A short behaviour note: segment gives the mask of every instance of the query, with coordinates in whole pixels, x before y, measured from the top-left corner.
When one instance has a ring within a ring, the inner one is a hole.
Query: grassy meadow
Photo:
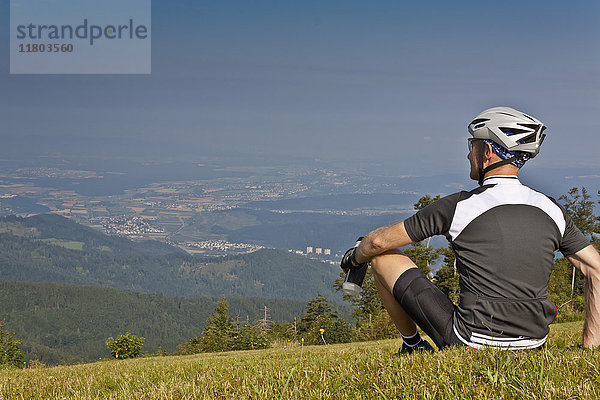
[[[84,242],[78,241],[74,241],[57,239],[51,238],[53,239],[41,239],[41,241],[47,244],[51,245],[55,245],[63,247],[67,249],[74,250],[82,251],[85,244]]]
[[[570,348],[580,341],[581,321],[553,325],[548,346],[540,351],[506,352],[491,350],[478,351],[465,348],[457,348],[431,354],[415,354],[396,358],[392,357],[399,344],[398,340],[319,346],[285,345],[265,350],[162,357],[150,357],[118,361],[114,360],[71,366],[47,367],[36,365],[23,369],[0,369],[0,399],[315,399],[600,399],[600,352]]]

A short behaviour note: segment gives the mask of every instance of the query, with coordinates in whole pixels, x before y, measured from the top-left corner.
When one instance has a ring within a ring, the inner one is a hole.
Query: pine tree
[[[348,301],[353,304],[354,308],[351,316],[357,319],[359,323],[364,320],[368,320],[369,315],[373,315],[385,309],[382,302],[381,302],[373,276],[370,268],[368,268],[362,286],[362,290],[360,296],[352,296],[344,294],[342,296],[345,301]],[[336,291],[341,291],[345,275],[342,271],[339,278],[337,278],[333,286]]]
[[[584,283],[583,279],[578,279],[576,282],[575,290],[571,293],[572,266],[566,258],[559,258],[554,264],[549,282],[548,290],[549,298],[556,306],[560,316],[563,314],[570,314],[574,312],[583,312],[583,301]]]
[[[372,276],[371,269],[368,269],[362,286],[362,290],[360,296],[351,296],[343,294],[343,299],[352,303],[354,307],[351,316],[356,319],[355,339],[360,340],[374,340],[397,337],[398,331],[383,305],[379,296],[374,277]],[[334,285],[335,291],[341,291],[344,275],[342,272],[339,279],[337,279]]]
[[[581,193],[578,187],[574,187],[569,190],[568,195],[564,195],[559,198],[563,203],[565,209],[575,224],[583,234],[591,240],[594,238],[594,232],[598,230],[598,218],[594,214],[594,204],[585,187],[581,187]],[[583,275],[572,265],[571,293],[571,297],[575,296],[576,281],[583,281]]]
[[[235,324],[232,317],[228,314],[228,304],[224,295],[223,295],[211,317],[207,321],[206,326],[201,337],[199,345],[201,351],[207,352],[226,351],[231,350],[233,346],[233,338],[235,331]]]
[[[456,270],[455,263],[455,255],[451,247],[449,245],[448,247],[440,250],[444,257],[444,262],[441,268],[436,273],[434,281],[435,285],[450,298],[453,303],[458,304],[460,293],[459,280],[459,276]]]
[[[332,304],[328,301],[327,297],[319,293],[315,299],[309,300],[306,306],[305,311],[302,315],[298,325],[298,329],[300,333],[304,332],[310,329],[311,326],[320,321],[337,318],[337,314]]]
[[[317,298],[309,300],[300,321],[298,325],[298,333],[305,340],[307,344],[319,344],[340,343],[349,342],[351,339],[351,325],[344,319],[338,319],[337,314],[334,307],[325,296],[319,293]]]
[[[429,247],[429,243],[418,242],[403,250],[405,255],[409,257],[417,266],[423,273],[426,276],[430,277],[431,269],[431,264],[435,262],[439,257],[440,254],[438,248]]]
[[[240,323],[238,319],[235,324],[235,329],[233,333],[230,350],[248,350],[269,348],[270,343],[265,332],[257,325],[253,326],[248,322]]]
[[[437,260],[440,254],[438,249],[430,247],[431,238],[427,238],[424,243],[422,242],[416,243],[403,251],[419,268],[427,277],[431,272],[431,264]],[[413,206],[416,211],[419,211],[436,201],[440,199],[440,195],[433,197],[426,195],[420,198]]]
[[[14,333],[5,329],[5,321],[0,321],[0,365],[7,365],[20,366],[24,356],[24,353],[20,349],[20,345],[21,341],[14,338]]]
[[[585,187],[580,188],[574,187],[569,190],[568,195],[564,195],[559,198],[563,203],[563,205],[569,215],[575,224],[584,235],[590,238],[592,234],[597,228],[597,223],[598,219],[594,214],[594,203]]]

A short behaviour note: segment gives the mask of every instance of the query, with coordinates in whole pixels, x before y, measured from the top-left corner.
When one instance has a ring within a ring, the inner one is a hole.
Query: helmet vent
[[[483,123],[487,121],[489,121],[489,119],[485,118],[478,118],[480,119],[476,119],[471,122],[471,125],[477,125]],[[479,125],[478,127],[475,128],[479,128]]]
[[[519,123],[516,124],[533,130],[536,131],[538,130],[540,125],[538,124]]]
[[[534,143],[536,140],[536,135],[535,133],[533,134],[528,136],[519,141],[520,144]],[[541,142],[540,143],[541,145]]]
[[[531,132],[529,130],[525,130],[516,128],[506,128],[500,127],[499,129],[505,134],[508,136],[518,134]]]

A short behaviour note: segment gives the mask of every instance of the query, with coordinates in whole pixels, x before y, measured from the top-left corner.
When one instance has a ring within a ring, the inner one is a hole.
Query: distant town
[[[338,253],[332,254],[331,249],[327,248],[315,247],[311,246],[307,246],[305,252],[298,250],[292,251],[297,254],[307,256],[308,258],[317,259],[330,262],[330,263],[335,265],[339,264],[339,260],[342,255]]]
[[[0,216],[15,214],[21,216],[50,212],[61,215],[109,234],[136,240],[156,240],[176,246],[188,253],[207,256],[223,256],[253,252],[264,247],[285,249],[293,253],[337,264],[343,252],[356,236],[353,232],[363,233],[378,226],[393,222],[414,212],[414,203],[421,195],[450,193],[464,187],[467,177],[462,175],[454,181],[448,175],[418,179],[408,176],[373,176],[359,169],[333,167],[324,163],[314,162],[298,165],[264,160],[264,165],[257,165],[255,158],[247,163],[237,158],[222,162],[220,158],[185,161],[179,160],[171,161],[139,159],[98,159],[92,161],[64,155],[51,155],[33,160],[0,160]],[[566,188],[577,186],[590,179],[589,174],[581,177],[568,175],[561,184]]]
[[[204,179],[151,182],[137,187],[129,187],[111,194],[89,194],[80,189],[89,182],[102,183],[120,175],[116,173],[46,167],[26,168],[3,168],[0,175],[0,215],[16,214],[28,215],[27,210],[19,210],[14,201],[28,198],[49,211],[111,234],[138,240],[152,239],[175,245],[192,254],[219,256],[252,252],[264,247],[264,244],[241,241],[230,241],[225,231],[238,229],[258,223],[247,216],[236,218],[222,216],[224,212],[235,210],[241,207],[252,208],[260,202],[347,193],[374,193],[381,191],[404,193],[399,187],[388,182],[378,183],[364,176],[337,172],[323,168],[305,168],[239,167],[221,167],[216,170],[227,176]],[[302,210],[270,207],[269,211],[283,215],[298,212],[345,216],[376,215],[408,209],[407,205],[400,205],[398,209],[345,209],[322,207],[318,209],[310,208]],[[337,263],[340,251],[321,245],[308,243],[302,247],[287,249],[291,252],[309,257]],[[215,225],[223,226],[223,232],[213,230]]]

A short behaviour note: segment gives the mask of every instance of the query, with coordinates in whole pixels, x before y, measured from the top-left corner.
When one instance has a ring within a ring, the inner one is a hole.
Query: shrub
[[[187,355],[200,353],[202,351],[201,346],[201,340],[202,340],[201,336],[195,336],[191,338],[186,342],[182,343],[177,346],[176,353],[178,355]]]
[[[249,324],[241,324],[237,329],[233,337],[231,350],[245,350],[264,349],[270,347],[270,343],[266,335],[260,329]]]
[[[343,343],[350,342],[352,338],[352,329],[349,323],[344,319],[338,318],[335,309],[325,296],[319,293],[316,299],[309,300],[303,313],[298,325],[298,335],[305,340],[305,344],[320,344]]]
[[[381,309],[368,317],[358,321],[355,333],[354,341],[365,341],[398,338],[399,332],[385,309]]]
[[[183,355],[204,352],[216,352],[238,350],[264,349],[269,347],[270,343],[265,332],[258,327],[245,323],[234,322],[233,318],[227,314],[228,309],[228,305],[224,295],[216,308],[214,313],[207,321],[207,325],[201,336],[196,336],[177,346],[177,354]]]
[[[120,359],[135,358],[139,355],[145,341],[145,337],[138,337],[128,332],[124,335],[119,335],[116,340],[110,337],[106,340],[106,344],[113,358]]]

